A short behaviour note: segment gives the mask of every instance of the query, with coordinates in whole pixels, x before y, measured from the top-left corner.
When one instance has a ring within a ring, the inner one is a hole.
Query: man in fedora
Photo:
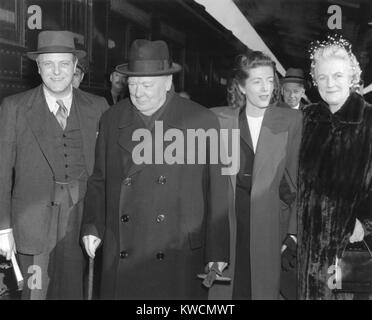
[[[164,132],[178,131],[185,136],[188,129],[200,130],[219,129],[218,120],[209,110],[188,99],[180,98],[173,88],[172,75],[181,70],[181,66],[171,62],[167,44],[163,41],[135,40],[131,46],[128,64],[118,66],[116,70],[128,76],[130,99],[123,100],[112,107],[102,118],[97,144],[94,172],[89,179],[83,219],[83,241],[89,257],[94,257],[96,248],[103,241],[103,256],[101,298],[106,299],[206,299],[208,292],[196,275],[203,274],[205,266],[213,266],[211,276],[222,271],[228,261],[229,233],[227,190],[228,177],[221,175],[220,164],[213,164],[208,159],[205,163],[185,164],[154,160],[160,154],[166,158],[164,151],[171,144],[170,140],[161,142],[154,133],[160,125]],[[132,137],[145,129],[151,133],[150,140],[146,140],[150,147],[150,162],[139,162],[136,150],[140,143]],[[211,146],[209,141],[196,152],[205,156]],[[186,159],[191,150],[184,149],[185,144],[180,146],[185,152],[181,159]]]
[[[129,96],[127,82],[127,76],[119,72],[114,68],[112,68],[110,74],[109,78],[110,84],[110,88],[109,88],[105,91],[103,96],[105,97],[109,105],[111,106],[115,104],[121,100],[128,97]]]
[[[79,88],[82,81],[83,81],[84,77],[84,75],[88,72],[89,68],[89,63],[87,59],[83,58],[78,60],[75,72],[73,76],[72,86],[75,88]]]
[[[286,71],[286,75],[281,80],[281,91],[284,103],[280,105],[283,107],[289,107],[293,109],[302,110],[305,106],[301,99],[307,99],[305,94],[305,90],[307,90],[309,86],[309,82],[305,78],[303,70],[298,68],[290,68]]]
[[[75,49],[73,34],[67,31],[41,31],[38,36],[38,50],[26,53],[30,59],[36,61],[42,81],[41,85],[28,91],[5,98],[0,108],[0,253],[8,259],[16,252],[24,279],[23,299],[83,299],[83,269],[84,255],[79,241],[84,198],[87,178],[93,172],[94,152],[99,120],[102,114],[108,107],[104,99],[72,88],[72,80],[78,60],[86,56],[84,51]]]

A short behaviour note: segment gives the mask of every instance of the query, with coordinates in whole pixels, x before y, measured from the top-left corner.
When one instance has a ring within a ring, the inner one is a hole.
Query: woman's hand
[[[363,240],[364,236],[364,230],[361,222],[357,219],[356,220],[356,221],[353,233],[349,239],[350,243],[359,242]]]

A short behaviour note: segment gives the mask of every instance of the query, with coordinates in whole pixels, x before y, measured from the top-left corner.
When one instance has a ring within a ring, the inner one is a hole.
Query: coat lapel
[[[144,122],[136,112],[135,107],[131,104],[125,106],[125,109],[122,115],[119,127],[119,134],[118,143],[125,152],[123,161],[127,165],[131,162],[128,172],[124,167],[127,177],[136,174],[144,168],[146,164],[154,163],[155,159],[155,148],[158,148],[156,141],[158,142],[158,139],[163,139],[163,136],[159,137],[156,140],[155,125],[150,132],[145,126]],[[172,128],[187,129],[185,128],[184,113],[184,109],[180,107],[178,103],[174,103],[175,94],[171,90],[163,107],[167,108],[162,114],[157,121],[163,121],[163,134],[167,129]],[[151,149],[151,156],[150,163],[144,163],[138,147],[146,150],[147,148]],[[133,133],[140,128],[139,133],[149,135],[143,140],[133,140]],[[128,156],[132,158],[128,163]]]
[[[47,105],[42,87],[42,85],[35,89],[34,94],[29,101],[29,104],[26,113],[26,117],[29,125],[40,148],[42,152],[54,175],[55,175],[55,169],[57,165],[56,163],[54,145],[53,140],[54,136],[54,132],[51,121],[50,122],[48,118],[49,116],[48,112],[50,112]]]
[[[288,130],[286,130],[288,123],[281,113],[276,107],[270,106],[266,111],[264,116],[258,141],[256,151],[254,162],[252,178],[252,195],[255,191],[259,192],[260,189],[270,184],[275,175],[276,170],[280,162],[285,155],[286,145],[288,137]]]
[[[118,134],[118,143],[121,148],[122,152],[123,171],[123,176],[130,176],[141,170],[146,163],[140,163],[140,152],[133,152],[134,148],[140,144],[142,145],[145,150],[149,143],[152,143],[152,139],[148,137],[142,141],[142,139],[139,141],[134,141],[132,137],[135,130],[142,129],[144,133],[146,130],[143,122],[138,115],[135,114],[134,106],[130,104],[123,106],[123,111],[121,114],[121,120],[119,121]]]
[[[240,151],[240,138],[235,141],[232,138],[232,130],[235,129],[239,129],[239,109],[228,108],[227,107],[223,113],[219,113],[218,116],[220,123],[220,127],[226,129],[228,129],[229,133],[229,136],[228,145],[232,147],[232,143],[236,143],[235,148],[239,153]],[[236,186],[236,174],[229,175],[229,177],[232,187],[233,193],[235,196]],[[240,154],[237,155],[238,162],[240,162]],[[251,140],[249,135],[247,137],[248,141]],[[223,151],[227,153],[227,150]],[[237,168],[237,171],[239,171],[239,168]]]
[[[93,170],[94,160],[94,153],[97,134],[98,128],[98,120],[100,117],[96,108],[92,108],[91,106],[93,102],[82,96],[79,90],[73,89],[73,103],[76,107],[77,115],[80,127],[83,145],[83,149],[87,170],[90,176]]]
[[[253,153],[254,153],[253,145],[251,136],[247,120],[246,114],[244,111],[240,113],[239,117],[239,121],[240,135],[247,145],[249,146]]]

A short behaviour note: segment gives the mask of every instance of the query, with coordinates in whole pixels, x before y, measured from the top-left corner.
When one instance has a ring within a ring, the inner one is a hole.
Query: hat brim
[[[71,53],[75,55],[78,59],[84,58],[86,56],[86,52],[83,50],[73,50],[69,49],[53,48],[47,49],[38,51],[28,52],[26,54],[29,59],[34,60],[41,54],[50,53]]]
[[[302,84],[306,90],[310,88],[310,84],[309,83],[306,79],[294,78],[284,78],[280,79],[280,81],[281,84],[290,83],[295,83]]]
[[[172,64],[171,68],[165,70],[155,71],[143,71],[139,72],[133,71],[128,70],[129,65],[127,63],[119,65],[114,70],[118,72],[128,76],[157,76],[168,75],[176,73],[182,70],[182,66],[176,63],[172,63]]]

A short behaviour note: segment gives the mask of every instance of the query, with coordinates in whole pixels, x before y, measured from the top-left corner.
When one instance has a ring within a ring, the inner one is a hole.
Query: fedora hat
[[[306,80],[305,75],[303,70],[299,68],[289,68],[286,72],[285,77],[284,77],[280,80],[281,82],[281,84],[288,83],[299,83],[304,85],[305,89],[308,89],[310,86],[310,84],[308,80]]]
[[[128,63],[123,64],[116,66],[116,71],[117,71],[128,76],[158,76],[172,74],[181,71],[181,66],[171,61],[167,44],[161,40],[153,41],[142,39],[137,39],[132,44],[130,50]]]
[[[35,60],[39,54],[48,53],[71,53],[77,56],[78,60],[82,58],[86,55],[86,52],[82,50],[78,50],[75,48],[74,39],[73,33],[69,31],[41,31],[38,36],[38,42],[37,51],[27,52],[27,55],[30,59]]]

